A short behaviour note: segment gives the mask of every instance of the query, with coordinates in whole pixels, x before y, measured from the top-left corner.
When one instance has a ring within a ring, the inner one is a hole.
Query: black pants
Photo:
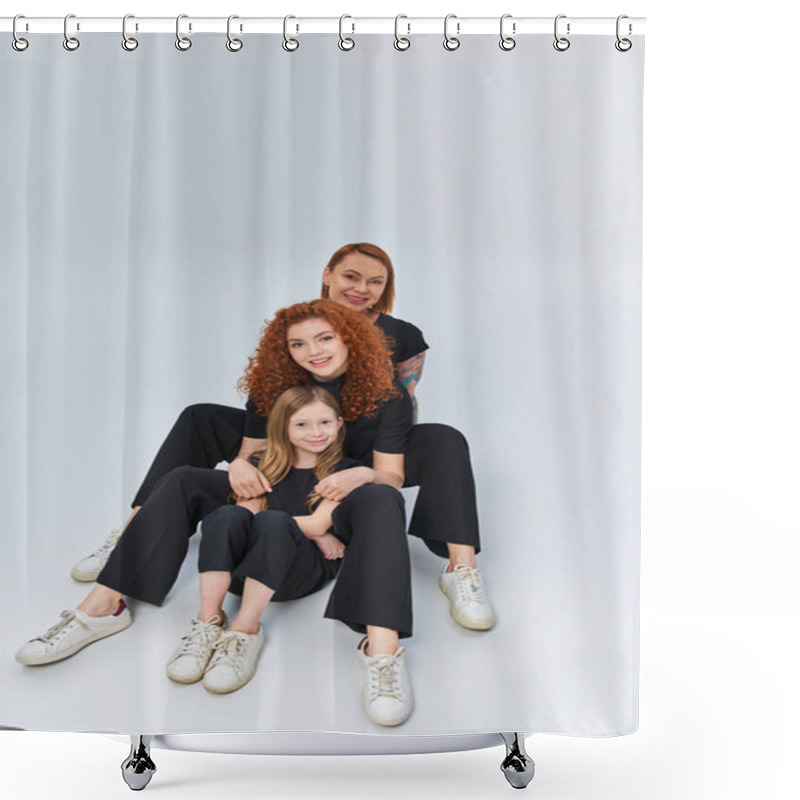
[[[429,549],[438,555],[448,557],[446,543],[471,545],[480,553],[480,543],[475,488],[468,445],[463,435],[452,427],[440,424],[413,425],[405,454],[405,487],[419,486],[419,490],[408,532],[424,540]],[[158,482],[173,469],[184,466],[212,468],[221,462],[233,460],[239,451],[244,428],[245,412],[240,409],[210,404],[198,404],[187,407],[180,415],[158,452],[133,502],[133,506],[144,505]]]
[[[242,506],[226,505],[216,510],[203,520],[203,532],[199,550],[198,572],[219,571],[232,573],[230,591],[235,594],[242,594],[244,579],[251,578],[274,590],[273,601],[278,602],[300,598],[317,591],[338,571],[341,561],[326,561],[315,544],[303,534],[293,517],[281,511],[267,510],[254,514]]]
[[[411,579],[403,497],[390,486],[365,485],[353,491],[333,512],[333,532],[347,546],[324,616],[341,621],[362,634],[370,624],[398,631],[401,638],[412,635]],[[250,576],[276,591],[274,601],[298,598],[320,590],[336,571],[333,563],[323,559],[317,547],[304,536],[290,515],[270,510],[255,515],[243,508],[225,505],[204,518],[198,571],[220,570],[233,573],[240,587],[243,579]],[[173,584],[185,556],[189,535],[184,534],[182,547],[170,528],[160,528],[161,539],[138,536],[128,538],[124,556],[112,556],[97,582],[130,596],[160,605]],[[180,485],[190,505],[197,506],[196,499],[206,497],[213,484],[213,472],[225,476],[225,472],[181,467],[156,485],[153,497],[164,496],[167,488]],[[129,563],[147,566],[130,579],[123,568]],[[144,511],[145,505],[132,522]]]
[[[231,492],[227,471],[188,466],[182,466],[172,470],[155,483],[151,493],[126,528],[97,579],[97,583],[129,596],[160,606],[176,580],[187,551],[189,539],[202,519],[227,502]]]

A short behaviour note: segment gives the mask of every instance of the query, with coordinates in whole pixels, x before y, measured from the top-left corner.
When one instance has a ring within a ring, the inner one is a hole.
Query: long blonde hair
[[[330,392],[318,386],[296,386],[285,391],[277,398],[269,414],[267,426],[267,443],[265,449],[259,453],[260,457],[258,468],[265,476],[272,487],[287,476],[294,462],[294,449],[288,435],[290,420],[296,413],[309,404],[319,401],[328,406],[339,420],[342,416],[340,404]],[[343,446],[345,435],[344,426],[341,426],[336,437],[317,457],[314,469],[315,476],[318,481],[331,474],[337,463],[343,459]],[[316,492],[311,492],[305,500],[310,513],[320,498]],[[267,494],[262,500],[262,510],[266,510],[268,506]]]

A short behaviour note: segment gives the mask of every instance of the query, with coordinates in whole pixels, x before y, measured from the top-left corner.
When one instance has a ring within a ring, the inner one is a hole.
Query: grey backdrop
[[[358,36],[356,50],[342,54],[333,35],[306,36],[291,56],[280,48],[280,36],[249,36],[241,53],[229,54],[220,35],[195,35],[192,50],[180,54],[171,35],[147,35],[133,54],[121,50],[119,35],[91,34],[70,54],[59,36],[34,36],[26,53],[13,52],[8,34],[0,38],[2,107],[2,407],[2,724],[35,729],[172,732],[310,729],[398,735],[510,730],[598,736],[632,732],[637,726],[639,497],[642,37],[628,54],[615,51],[613,36],[573,36],[570,51],[557,53],[549,36],[526,36],[507,54],[494,36],[465,36],[458,52],[445,52],[439,36],[417,36],[408,52],[398,54],[388,36]],[[225,698],[167,681],[163,666],[197,604],[195,546],[164,608],[133,603],[135,626],[58,664],[32,670],[14,663],[13,652],[86,594],[69,576],[70,565],[124,516],[133,491],[177,413],[191,402],[242,403],[234,388],[266,318],[278,307],[317,295],[322,267],[341,243],[374,241],[390,252],[398,271],[397,315],[420,326],[432,346],[419,392],[421,421],[449,422],[465,432],[473,452],[484,548],[480,561],[500,622],[482,635],[455,626],[435,582],[441,562],[413,540],[415,635],[407,644],[417,707],[406,725],[391,731],[370,724],[361,711],[354,633],[320,617],[327,593],[269,609],[264,619],[268,642],[252,684]]]

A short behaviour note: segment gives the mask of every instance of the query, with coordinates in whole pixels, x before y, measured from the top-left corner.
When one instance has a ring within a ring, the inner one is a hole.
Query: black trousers
[[[401,638],[412,635],[411,579],[403,497],[394,487],[368,484],[353,491],[333,512],[333,533],[347,546],[324,616],[339,620],[358,632],[365,633],[367,624],[397,630]],[[295,599],[319,591],[335,572],[334,562],[324,560],[315,544],[306,538],[290,515],[270,510],[254,515],[243,507],[223,506],[204,518],[198,571],[220,570],[233,573],[240,588],[244,578],[251,577],[277,591],[273,600]],[[135,598],[161,605],[176,578],[186,552],[191,531],[180,538],[170,526],[158,528],[160,536],[128,536],[131,525],[120,540],[127,539],[124,555],[115,556],[118,544],[97,582]],[[188,504],[197,509],[205,503],[217,479],[212,473],[225,476],[223,471],[179,467],[157,484],[152,497],[163,498],[180,487]],[[133,563],[140,567],[131,577],[124,567]],[[144,505],[131,524],[144,512]]]
[[[429,549],[438,555],[448,557],[446,543],[471,545],[481,552],[474,480],[467,441],[461,433],[450,426],[439,424],[413,425],[405,454],[405,487],[420,487],[407,532],[424,540]],[[233,460],[240,449],[246,415],[243,410],[214,404],[195,404],[184,409],[160,448],[133,502],[133,506],[144,506],[159,481],[173,469],[185,466],[213,468],[221,462]]]
[[[267,510],[254,514],[242,506],[226,505],[212,512],[202,523],[203,532],[199,550],[198,572],[219,571],[232,573],[230,591],[235,594],[242,594],[244,579],[251,578],[274,590],[273,601],[277,602],[299,598],[317,591],[337,572],[341,561],[326,561],[315,544],[303,534],[293,517],[281,511]]]
[[[126,528],[97,579],[98,583],[128,596],[161,606],[175,582],[187,552],[189,539],[202,519],[229,501],[230,489],[227,471],[182,465],[172,470],[155,483],[151,493]]]

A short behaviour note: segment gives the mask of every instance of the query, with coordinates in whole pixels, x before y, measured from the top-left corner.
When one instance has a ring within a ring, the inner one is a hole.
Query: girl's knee
[[[285,512],[267,509],[254,515],[253,520],[253,525],[254,529],[263,534],[280,534],[289,531],[295,524],[292,516]]]

